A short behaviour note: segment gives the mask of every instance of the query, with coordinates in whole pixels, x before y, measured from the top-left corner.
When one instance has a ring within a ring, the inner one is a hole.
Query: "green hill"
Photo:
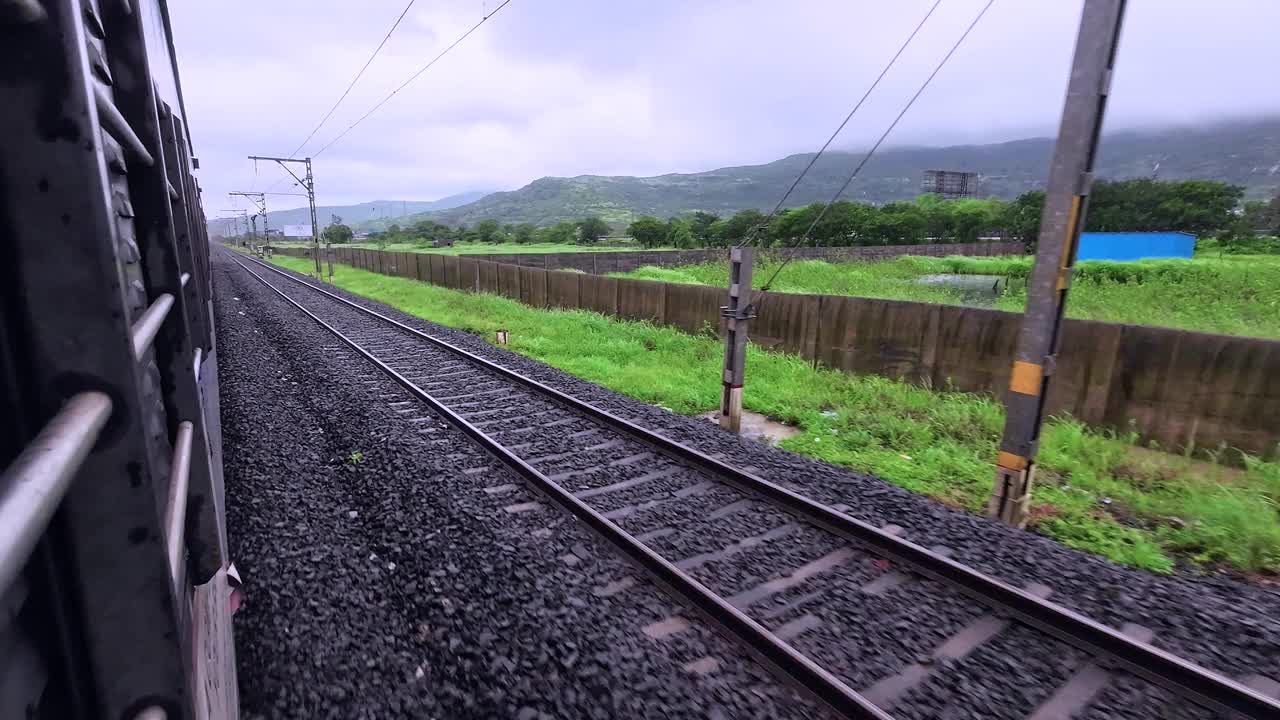
[[[746,208],[769,210],[813,155],[800,153],[763,165],[722,168],[705,172],[647,177],[613,176],[544,177],[517,190],[490,194],[470,204],[400,220],[401,224],[427,218],[454,225],[492,219],[505,223],[533,222],[540,226],[596,214],[614,223],[624,223],[643,213],[663,218],[699,209],[724,215]],[[1198,179],[1217,180],[1247,186],[1249,199],[1270,197],[1280,190],[1280,117],[1191,128],[1118,132],[1104,136],[1097,164],[1097,177],[1109,180],[1156,175],[1165,180]],[[1054,140],[1035,138],[995,144],[942,147],[900,147],[880,151],[842,197],[876,203],[913,198],[919,193],[920,174],[927,169],[978,171],[983,194],[1010,199],[1025,191],[1043,187]],[[826,153],[789,200],[790,207],[828,200],[862,156],[857,153]]]
[[[351,205],[329,206],[317,206],[317,219],[321,227],[328,225],[333,215],[341,217],[343,222],[354,227],[379,227],[395,222],[402,222],[406,215],[446,210],[482,199],[486,193],[474,191],[450,196],[433,201],[409,201],[379,200]],[[268,227],[279,229],[285,225],[310,223],[310,212],[308,207],[267,212]],[[209,235],[225,235],[232,221],[224,219],[209,220]]]

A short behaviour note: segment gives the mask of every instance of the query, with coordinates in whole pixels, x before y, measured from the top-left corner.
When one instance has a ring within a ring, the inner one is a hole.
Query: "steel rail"
[[[303,280],[266,263],[250,258],[255,264],[461,356],[486,369],[546,395],[576,411],[581,412],[719,477],[738,489],[763,498],[809,522],[922,574],[951,586],[979,602],[1058,639],[1090,655],[1111,660],[1129,672],[1208,709],[1231,716],[1280,720],[1280,702],[1229,678],[1145,642],[1141,642],[1081,614],[1023,590],[775,484],[713,458],[701,452],[546,385]]]
[[[763,664],[786,678],[841,717],[892,720],[890,716],[825,669],[818,665],[682,570],[540,472],[339,330],[326,322],[238,260],[232,260],[274,292],[365,358],[546,496],[567,510],[647,572],[662,586],[721,629],[728,637],[739,642]]]

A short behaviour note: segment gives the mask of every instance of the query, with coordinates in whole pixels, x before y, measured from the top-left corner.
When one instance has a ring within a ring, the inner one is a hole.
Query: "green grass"
[[[1161,326],[1203,332],[1280,339],[1280,255],[1213,255],[1187,260],[1151,260],[1127,263],[1096,261],[1079,263],[1066,310],[1069,317],[1135,324]],[[920,276],[943,273],[1000,275],[1012,279],[993,307],[1020,313],[1026,304],[1025,280],[1032,266],[1031,257],[955,257],[939,258],[906,256],[880,262],[829,263],[821,261],[794,261],[779,273],[772,289],[782,292],[828,294],[963,305],[963,298],[956,290],[917,283]],[[646,267],[620,276],[673,282],[726,285],[728,263],[706,263],[675,268]],[[778,261],[762,256],[754,267],[754,285],[759,288],[778,269]]]
[[[463,242],[452,247],[436,248],[420,245],[415,242],[396,242],[388,243],[380,248],[376,243],[364,241],[334,247],[347,247],[367,249],[383,249],[390,252],[407,252],[430,253],[448,255],[471,254],[540,254],[594,252],[633,252],[645,250],[638,245],[601,245],[593,246],[573,244],[545,243],[516,244],[512,243],[498,244]],[[277,247],[312,247],[310,242],[286,241],[272,243]]]
[[[1242,471],[1134,448],[1132,439],[1096,432],[1070,420],[1053,420],[1044,433],[1031,527],[1068,545],[1155,572],[1170,572],[1176,558],[1248,572],[1280,573],[1280,464],[1250,460]],[[791,451],[880,476],[890,482],[963,509],[981,513],[991,486],[996,448],[1004,417],[1002,405],[983,395],[938,392],[883,378],[816,368],[799,358],[749,347],[745,407],[799,427],[802,433],[782,443]],[[536,310],[499,296],[466,293],[335,265],[337,285],[440,324],[466,330],[492,342],[495,329],[510,331],[510,349],[637,399],[685,414],[701,413],[717,407],[722,343],[712,335],[690,335],[672,328],[608,318],[592,312]],[[309,267],[307,259],[276,257],[277,264],[305,273]]]

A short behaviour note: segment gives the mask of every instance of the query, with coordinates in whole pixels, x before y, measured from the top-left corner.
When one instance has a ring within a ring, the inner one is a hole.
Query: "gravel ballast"
[[[1037,580],[1052,590],[1052,599],[1115,626],[1130,621],[1155,630],[1155,643],[1230,675],[1257,673],[1275,676],[1276,622],[1263,614],[1278,604],[1275,592],[1216,578],[1147,576],[1059,546],[1048,540],[945,508],[874,479],[723,434],[713,426],[632,401],[527,359],[493,348],[475,337],[410,318],[390,308],[342,293],[368,306],[639,423],[826,502],[847,504],[851,514],[874,524],[896,523],[915,543],[946,547],[955,558],[1020,586]],[[797,638],[794,643],[857,687],[882,678],[922,657],[974,619],[974,607],[925,582],[914,582],[871,601],[853,596],[836,603],[802,606],[807,590],[803,585],[769,600],[797,610],[778,613],[771,628],[810,610],[821,617],[821,628]],[[914,717],[931,716],[927,708],[947,707],[947,717],[1022,717],[1085,661],[1054,641],[1016,627],[1002,633],[962,660],[931,667],[929,678],[906,694],[894,712]],[[694,574],[727,596],[823,553],[820,539],[800,534],[700,566]],[[1126,716],[1159,717],[1166,703],[1141,682],[1114,688],[1126,698]],[[777,527],[777,517],[745,512],[720,521],[726,542]],[[675,534],[654,542],[672,560],[713,551],[719,546],[707,538]],[[836,569],[842,587],[856,587],[870,578],[856,564]],[[660,530],[663,515],[648,507],[623,522]],[[1014,656],[1022,666],[1053,668],[1054,672],[1023,673],[1012,686],[1005,666]],[[713,507],[715,501],[701,496],[687,506],[667,511],[674,520],[702,501]],[[1237,589],[1249,595],[1254,607],[1239,607]],[[1235,642],[1196,631],[1209,626]],[[1117,587],[1143,599],[1126,603]],[[624,497],[624,504],[644,500],[644,492]],[[452,444],[447,458],[466,463]]]
[[[812,717],[817,710],[776,681],[735,647],[698,625],[660,641],[646,636],[642,628],[681,612],[670,598],[644,582],[605,597],[598,590],[633,575],[631,569],[586,531],[550,508],[456,432],[437,421],[412,424],[390,404],[402,400],[394,383],[366,370],[361,359],[322,336],[321,329],[219,254],[213,264],[216,284],[229,535],[234,559],[244,578],[244,606],[235,618],[242,714],[248,718],[510,717],[525,720],[556,717]],[[684,665],[714,658],[715,672],[697,672]],[[539,510],[513,513],[507,507],[540,501]],[[517,486],[499,493],[484,490],[510,484]]]

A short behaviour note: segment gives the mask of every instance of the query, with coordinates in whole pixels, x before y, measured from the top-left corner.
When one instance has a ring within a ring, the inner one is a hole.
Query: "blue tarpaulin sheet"
[[[1077,260],[1102,260],[1127,261],[1151,258],[1191,258],[1194,252],[1196,237],[1190,233],[1180,232],[1083,232],[1080,237]]]

